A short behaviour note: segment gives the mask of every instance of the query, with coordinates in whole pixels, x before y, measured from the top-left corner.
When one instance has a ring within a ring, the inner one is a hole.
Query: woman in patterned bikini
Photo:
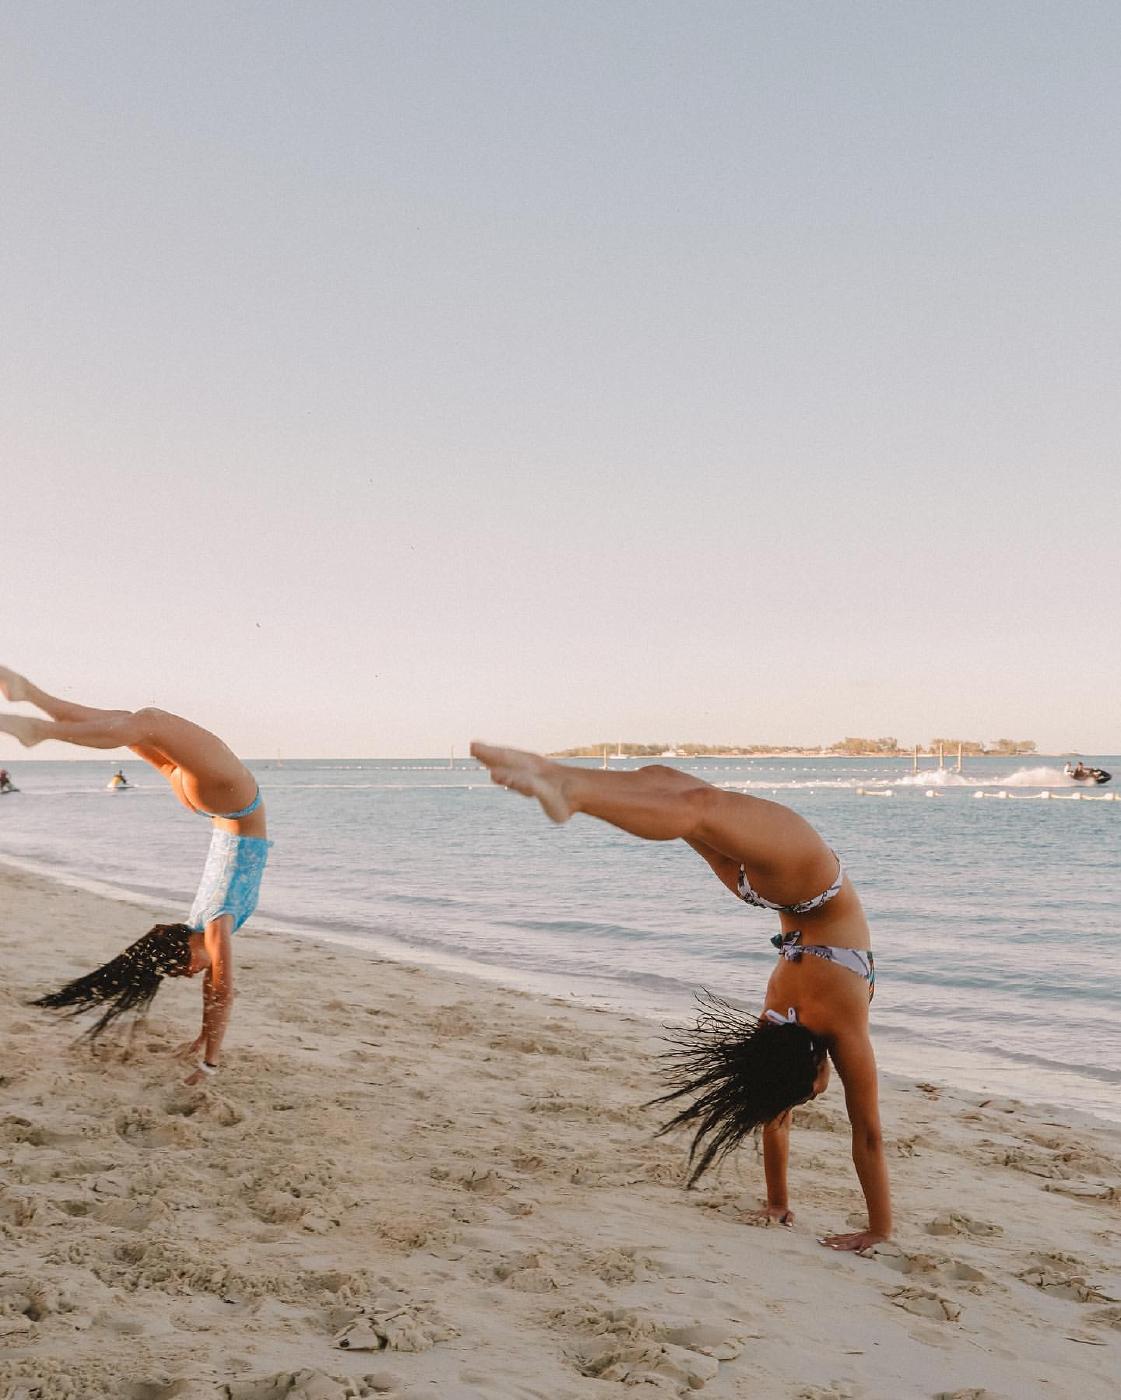
[[[96,1008],[102,1013],[89,1032],[94,1037],[128,1011],[144,1014],[165,976],[203,976],[203,1012],[201,1034],[180,1052],[195,1063],[185,1082],[192,1085],[217,1072],[233,999],[232,936],[253,913],[270,847],[262,798],[252,774],[219,738],[184,718],[151,707],[137,711],[93,709],[51,696],[17,673],[0,666],[0,691],[9,701],[30,703],[50,718],[0,713],[0,732],[11,734],[27,747],[49,739],[95,749],[128,747],[165,777],[182,805],[212,820],[213,832],[202,880],[186,923],[157,925],[111,961],[34,1003],[73,1014]]]
[[[693,1129],[689,1186],[754,1130],[761,1127],[767,1197],[761,1216],[789,1226],[794,1222],[786,1185],[791,1108],[824,1092],[833,1062],[842,1081],[852,1132],[852,1157],[867,1206],[867,1229],[828,1237],[821,1242],[837,1250],[862,1251],[889,1237],[892,1226],[889,1184],[880,1123],[876,1066],[869,1033],[869,1008],[875,977],[868,926],[859,899],[837,856],[804,818],[778,803],[717,788],[679,770],[655,764],[630,772],[599,771],[556,763],[534,754],[476,743],[471,751],[499,785],[537,799],[549,817],[559,823],[581,811],[646,840],[683,840],[702,856],[720,880],[747,903],[779,913],[781,931],[773,940],[781,955],[768,983],[761,1014],[757,1019],[710,995],[695,1028],[680,1034],[670,1055],[672,1091],[655,1102],[684,1104],[663,1131],[683,1125]]]

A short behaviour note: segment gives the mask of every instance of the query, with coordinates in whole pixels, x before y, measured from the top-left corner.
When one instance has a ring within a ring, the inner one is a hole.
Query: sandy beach
[[[121,904],[5,867],[0,867],[4,962],[0,1131],[0,1395],[6,1400],[354,1400],[589,1400],[629,1394],[889,1400],[905,1397],[1114,1397],[1121,1361],[1121,1129],[1063,1127],[1052,1112],[902,1080],[884,1085],[884,1111],[898,1222],[897,1239],[868,1259],[823,1251],[815,1237],[863,1220],[839,1091],[799,1113],[792,1154],[793,1230],[752,1225],[762,1174],[750,1148],[696,1192],[682,1190],[685,1140],[652,1137],[658,1027],[251,926],[238,935],[239,996],[220,1077],[189,1090],[171,1050],[198,1030],[198,985],[168,984],[133,1044],[91,1052],[72,1027],[25,1006],[27,998],[103,960],[169,910]]]

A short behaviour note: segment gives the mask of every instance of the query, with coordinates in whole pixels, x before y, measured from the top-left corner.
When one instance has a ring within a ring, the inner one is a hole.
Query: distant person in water
[[[127,786],[127,778],[122,768],[118,768],[111,781],[113,785],[118,787],[123,786]]]
[[[0,792],[5,792],[11,789],[13,785],[9,771],[5,768],[0,768]]]
[[[136,711],[96,709],[53,697],[13,671],[0,666],[0,692],[11,702],[28,702],[50,718],[0,714],[0,732],[11,734],[27,747],[49,739],[99,750],[126,747],[164,776],[182,805],[212,821],[213,833],[203,876],[187,922],[156,926],[109,962],[34,1003],[73,1014],[95,1009],[101,1013],[88,1034],[95,1037],[127,1012],[145,1013],[165,976],[203,976],[201,1033],[179,1053],[196,1063],[185,1082],[194,1085],[218,1070],[234,992],[232,936],[254,912],[270,846],[262,797],[251,772],[218,737],[185,719],[152,707]]]
[[[669,1056],[672,1090],[655,1103],[680,1105],[663,1132],[682,1125],[695,1131],[690,1154],[690,1184],[760,1127],[767,1197],[761,1215],[787,1226],[794,1222],[786,1181],[791,1109],[824,1092],[833,1062],[842,1081],[852,1133],[852,1156],[869,1214],[867,1229],[828,1237],[821,1242],[837,1250],[861,1251],[889,1237],[892,1227],[889,1183],[880,1123],[876,1067],[869,1032],[869,1006],[875,982],[868,926],[859,899],[835,854],[804,818],[776,802],[719,789],[677,769],[654,764],[629,772],[600,771],[556,763],[534,754],[476,743],[470,749],[497,784],[537,799],[551,820],[562,823],[580,811],[646,840],[685,840],[740,899],[779,914],[781,932],[773,938],[780,957],[767,985],[762,1012],[757,1019],[712,996],[702,997],[702,1014],[695,1028],[680,1033]]]

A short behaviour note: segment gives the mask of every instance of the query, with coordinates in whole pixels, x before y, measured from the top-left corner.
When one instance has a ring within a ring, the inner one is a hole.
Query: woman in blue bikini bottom
[[[157,925],[109,963],[39,999],[35,1004],[76,1014],[96,1007],[102,1013],[89,1032],[95,1036],[126,1012],[144,1013],[164,977],[203,974],[203,1014],[200,1035],[180,1052],[195,1063],[185,1083],[194,1084],[217,1071],[233,998],[232,936],[254,912],[270,846],[262,797],[250,771],[218,737],[184,718],[154,708],[133,711],[96,709],[53,697],[13,671],[0,666],[0,691],[9,701],[30,703],[50,718],[0,713],[0,729],[29,747],[49,739],[96,749],[127,747],[157,770],[168,782],[180,803],[211,820],[213,831],[202,880],[186,923]]]
[[[861,1251],[887,1238],[892,1228],[889,1185],[879,1115],[876,1067],[869,1032],[869,1008],[875,976],[868,926],[859,899],[838,858],[812,826],[789,808],[754,796],[722,790],[677,769],[655,764],[631,771],[602,771],[560,764],[523,751],[474,744],[471,751],[498,784],[538,800],[548,816],[558,823],[581,811],[646,840],[683,840],[702,856],[720,880],[748,904],[778,913],[781,931],[773,940],[781,954],[768,983],[758,1019],[706,994],[697,1026],[679,1034],[669,1058],[670,1092],[655,1102],[675,1104],[678,1112],[667,1126],[693,1129],[689,1185],[757,1128],[761,1128],[767,1198],[760,1217],[792,1225],[787,1186],[790,1109],[825,1091],[831,1060],[842,1080],[852,1132],[852,1156],[868,1210],[868,1229],[821,1240],[834,1249]]]

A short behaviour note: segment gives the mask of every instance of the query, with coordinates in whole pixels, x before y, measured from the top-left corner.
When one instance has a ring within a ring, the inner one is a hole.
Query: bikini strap
[[[226,820],[237,820],[248,816],[254,812],[260,806],[263,799],[259,786],[258,787],[253,800],[244,808],[231,813],[215,814]]]

